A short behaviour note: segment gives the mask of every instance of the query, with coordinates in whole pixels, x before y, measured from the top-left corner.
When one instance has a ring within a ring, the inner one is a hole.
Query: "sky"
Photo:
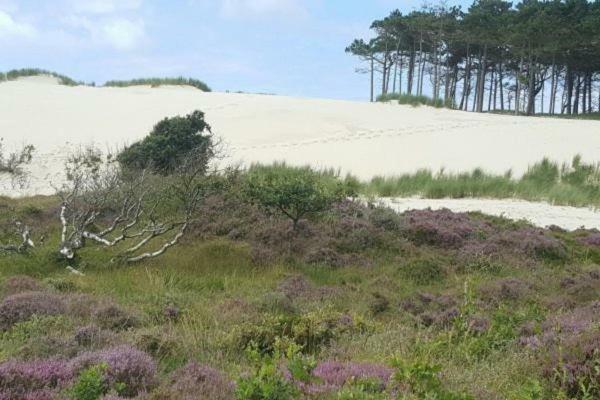
[[[155,76],[187,76],[203,80],[215,90],[272,93],[292,96],[366,100],[369,93],[368,77],[355,71],[361,66],[360,61],[344,52],[345,47],[355,38],[372,36],[368,28],[372,21],[383,17],[396,8],[408,12],[423,5],[422,0],[0,0],[0,71],[16,68],[35,67],[56,71],[78,80],[100,84],[111,79],[126,79]],[[461,4],[466,8],[472,1],[456,0],[448,4]]]

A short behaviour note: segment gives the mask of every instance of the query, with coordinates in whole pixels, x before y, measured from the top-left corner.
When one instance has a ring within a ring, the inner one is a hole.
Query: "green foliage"
[[[387,93],[389,94],[380,95],[376,98],[378,102],[382,102],[397,101],[401,105],[409,105],[415,107],[423,105],[438,108],[454,108],[454,105],[450,101],[446,101],[446,102],[442,99],[433,99],[429,97],[422,95],[421,96],[405,94],[393,93]]]
[[[272,355],[266,355],[262,353],[254,346],[250,346],[246,352],[247,356],[253,367],[253,371],[250,375],[241,377],[238,381],[235,393],[238,400],[288,400],[297,398],[299,394],[297,389],[288,381],[284,377],[280,368],[280,363],[283,357],[281,353],[277,349]]]
[[[203,167],[208,169],[208,163],[214,155],[213,140],[210,134],[204,134],[206,130],[210,133],[210,126],[204,121],[204,113],[200,111],[195,111],[183,117],[179,116],[164,119],[155,126],[148,136],[123,150],[116,158],[124,167],[135,169],[142,169],[149,168],[163,174],[171,174],[182,159],[193,151],[199,153],[199,162],[204,163]]]
[[[104,86],[113,87],[123,87],[145,85],[149,85],[153,87],[157,87],[163,85],[180,85],[191,86],[206,92],[210,92],[211,90],[209,86],[203,82],[197,79],[181,77],[176,77],[172,78],[146,78],[127,80],[115,80],[107,81]]]
[[[408,363],[398,358],[393,360],[392,364],[396,371],[394,375],[394,380],[399,384],[408,387],[411,394],[415,395],[420,399],[458,400],[470,400],[475,398],[467,394],[451,391],[444,388],[439,376],[441,370],[440,366],[417,361],[418,362]]]
[[[0,77],[4,78],[0,80],[15,80],[21,77],[35,76],[46,75],[52,76],[58,78],[62,85],[73,86],[83,85],[85,83],[76,81],[69,77],[58,73],[46,70],[34,68],[24,68],[22,69],[14,69],[9,71],[5,73],[0,73]]]
[[[293,223],[295,230],[300,219],[308,215],[315,214],[328,210],[336,203],[351,194],[347,186],[334,174],[329,171],[319,172],[307,167],[294,167],[283,164],[275,164],[270,166],[256,165],[250,168],[245,178],[243,191],[245,196],[248,200],[261,206],[268,210],[278,212],[289,218]]]
[[[316,354],[334,340],[347,333],[354,333],[367,331],[370,327],[359,318],[350,316],[324,309],[320,309],[295,316],[270,316],[258,323],[249,323],[240,325],[234,330],[232,339],[238,348],[243,349],[252,346],[263,354],[274,353],[276,345],[281,339],[298,346],[305,354]]]
[[[105,381],[104,375],[107,369],[107,364],[98,364],[90,367],[82,371],[77,379],[77,380],[69,390],[71,397],[75,400],[98,400],[107,392],[108,387]]]
[[[402,269],[402,274],[412,281],[417,284],[423,285],[442,280],[444,279],[445,272],[438,260],[425,258],[412,261]]]
[[[521,179],[514,179],[510,171],[502,175],[489,174],[477,168],[470,172],[456,174],[443,171],[435,174],[428,170],[421,170],[411,174],[406,174],[396,177],[376,177],[362,187],[362,192],[386,197],[419,195],[428,198],[463,198],[472,197],[505,198],[517,198],[535,201],[546,201],[557,204],[600,207],[600,165],[596,163],[583,163],[580,156],[576,156],[570,164],[561,164],[545,159],[531,166]]]

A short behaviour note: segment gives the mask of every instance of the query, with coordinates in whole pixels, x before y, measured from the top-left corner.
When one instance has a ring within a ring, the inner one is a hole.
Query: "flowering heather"
[[[594,230],[585,232],[587,233],[587,234],[579,239],[580,242],[586,245],[596,247],[600,247],[600,231]]]
[[[336,289],[332,287],[325,287],[315,288],[305,277],[298,275],[287,278],[281,281],[278,286],[278,290],[291,300],[300,299],[306,299],[310,300],[317,299],[322,299],[331,296],[336,293]]]
[[[560,346],[554,346],[548,355],[543,368],[543,372],[545,377],[568,394],[570,398],[583,398],[583,387],[587,388],[587,398],[600,398],[599,376],[600,360],[600,330],[595,329],[582,334],[566,337]]]
[[[152,387],[156,384],[156,364],[149,355],[134,348],[129,346],[123,345],[95,352],[90,352],[84,353],[76,358],[71,363],[74,371],[78,373],[85,369],[95,365],[106,364],[107,368],[106,373],[106,380],[109,387],[114,388],[116,384],[124,384],[124,389],[120,390],[120,394],[131,397],[143,392]]]
[[[234,399],[234,386],[232,382],[225,377],[218,371],[210,367],[192,362],[182,368],[174,372],[171,378],[171,386],[167,391],[170,398],[182,400],[230,400]]]
[[[493,236],[488,239],[492,243],[496,243],[503,248],[510,249],[514,252],[520,253],[531,257],[545,259],[564,259],[567,255],[565,248],[561,241],[549,235],[542,229],[530,227],[525,227],[512,231],[508,231],[502,232]]]
[[[530,284],[517,278],[505,278],[490,283],[482,287],[480,290],[482,297],[486,300],[494,302],[519,300],[527,296],[531,292],[532,288]]]
[[[318,364],[312,372],[314,382],[307,383],[301,382],[295,382],[303,392],[310,395],[323,394],[341,389],[344,385],[363,380],[367,380],[374,381],[381,385],[381,391],[385,390],[393,372],[391,368],[383,365],[368,363],[356,363],[350,362],[344,363],[336,361],[326,361]]]
[[[414,297],[403,301],[401,304],[402,309],[414,316],[422,324],[428,326],[449,327],[454,320],[459,315],[456,300],[447,295],[436,295],[428,293],[419,293]]]
[[[136,317],[118,306],[113,304],[109,304],[98,307],[93,313],[93,317],[96,322],[101,328],[113,330],[117,331],[124,330],[137,326],[138,322]]]
[[[86,325],[88,326],[78,327],[75,333],[74,338],[77,343],[82,346],[88,346],[90,345],[99,338],[101,334],[101,330],[97,326],[93,325]]]
[[[418,210],[408,211],[405,215],[408,220],[407,232],[410,239],[418,244],[426,244],[446,248],[458,248],[462,246],[466,240],[475,236],[479,233],[483,233],[489,231],[489,225],[473,219],[467,213],[455,213],[447,209],[440,210]]]
[[[27,320],[34,315],[58,315],[65,312],[66,306],[61,297],[53,294],[42,292],[25,292],[6,297],[0,304],[0,330],[6,330],[16,323]]]
[[[18,276],[13,276],[7,279],[2,286],[2,293],[5,295],[11,295],[24,292],[33,291],[43,291],[42,285],[36,280],[28,276],[22,275],[16,275]]]
[[[73,374],[68,362],[56,359],[48,359],[46,360],[18,361],[11,360],[0,364],[0,399],[34,399],[38,400],[49,398],[54,390],[63,388],[69,384],[73,377]]]
[[[521,334],[520,343],[532,348],[555,346],[560,344],[569,338],[573,338],[591,331],[596,324],[600,323],[600,301],[595,301],[587,305],[576,308],[569,312],[551,317],[542,323],[537,333],[532,324],[522,327]]]

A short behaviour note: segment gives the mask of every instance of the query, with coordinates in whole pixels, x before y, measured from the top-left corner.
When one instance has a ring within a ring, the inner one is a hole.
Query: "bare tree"
[[[29,226],[18,220],[14,220],[12,224],[13,229],[12,235],[19,238],[18,242],[14,243],[9,241],[9,243],[4,244],[0,244],[0,251],[4,252],[8,252],[25,253],[31,248],[35,247],[34,243],[31,237],[31,234]]]
[[[191,152],[181,160],[171,175],[165,176],[153,174],[150,169],[141,171],[126,171],[109,158],[105,160],[93,151],[73,157],[67,165],[68,183],[58,192],[62,200],[59,217],[62,226],[60,252],[66,259],[73,260],[78,250],[84,247],[90,242],[105,248],[115,248],[114,261],[132,263],[159,256],[178,243],[185,233],[208,189],[212,174],[207,172],[207,159],[215,152],[198,149]]]
[[[33,157],[33,153],[35,149],[33,145],[24,145],[20,150],[6,154],[4,151],[3,141],[0,137],[0,174],[9,176],[13,187],[22,187],[26,186],[28,174],[23,167],[31,162]]]

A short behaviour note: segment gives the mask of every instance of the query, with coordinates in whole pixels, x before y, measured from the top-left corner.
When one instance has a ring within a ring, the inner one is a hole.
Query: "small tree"
[[[298,222],[307,215],[319,213],[330,209],[333,204],[343,199],[348,193],[346,186],[336,175],[328,172],[317,172],[308,167],[292,167],[281,164],[277,164],[270,166],[254,166],[249,170],[245,179],[244,192],[249,200],[269,210],[275,210],[281,213],[292,221],[294,230],[298,228]]]
[[[121,168],[118,164],[105,159],[94,150],[72,157],[67,166],[67,183],[57,192],[62,200],[59,217],[62,226],[59,252],[69,261],[74,259],[78,250],[92,243],[103,248],[115,248],[115,259],[130,263],[159,256],[178,243],[195,217],[196,210],[212,186],[212,176],[207,174],[206,167],[209,161],[205,159],[207,152],[190,152],[182,159],[169,176],[158,176],[149,171],[133,171]]]
[[[209,161],[215,155],[212,135],[209,124],[204,120],[204,113],[200,111],[195,111],[183,117],[179,116],[164,119],[155,125],[151,133],[141,141],[135,143],[122,151],[117,158],[123,167],[131,169],[151,169],[156,172],[166,175],[173,173],[182,160],[192,151],[206,154],[203,158],[206,162],[202,166],[206,170]]]

